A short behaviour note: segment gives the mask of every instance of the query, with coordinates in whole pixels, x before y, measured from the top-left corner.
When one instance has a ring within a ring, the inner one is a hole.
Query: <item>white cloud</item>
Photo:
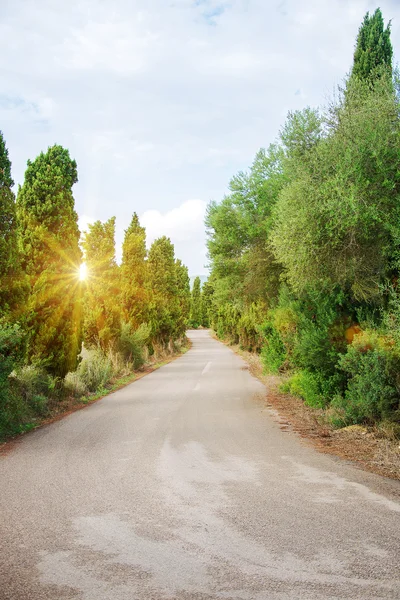
[[[170,238],[175,247],[175,251],[178,258],[190,254],[191,256],[191,272],[194,274],[205,274],[206,270],[205,265],[206,261],[204,219],[207,204],[204,200],[194,199],[185,202],[178,207],[171,210],[163,214],[159,211],[155,210],[149,210],[144,212],[140,219],[141,224],[146,228],[146,233],[147,245],[149,248],[154,240],[164,235]]]
[[[0,95],[0,125],[10,151],[15,181],[22,182],[26,161],[56,142],[68,147],[78,164],[79,182],[74,189],[78,213],[102,220],[117,216],[117,247],[134,211],[140,214],[155,210],[147,229],[158,227],[158,234],[177,236],[177,255],[188,265],[194,275],[206,260],[200,246],[178,238],[188,229],[198,241],[203,223],[190,217],[195,205],[186,206],[187,198],[200,198],[203,203],[222,198],[231,176],[250,165],[257,150],[274,140],[287,111],[323,103],[351,66],[355,37],[366,10],[375,11],[376,0],[332,0],[328,3],[317,0],[172,0],[116,0],[112,3],[99,0],[71,0],[67,3],[44,0],[4,0],[0,28],[0,67],[2,71],[2,89]],[[386,20],[392,19],[392,39],[398,59],[400,34],[400,5],[398,0],[381,0],[380,5]]]

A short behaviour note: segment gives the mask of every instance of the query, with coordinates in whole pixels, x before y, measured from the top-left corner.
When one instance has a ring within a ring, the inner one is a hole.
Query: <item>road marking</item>
[[[210,362],[208,362],[204,368],[202,372],[202,376],[203,375],[208,372],[210,368],[212,363]]]

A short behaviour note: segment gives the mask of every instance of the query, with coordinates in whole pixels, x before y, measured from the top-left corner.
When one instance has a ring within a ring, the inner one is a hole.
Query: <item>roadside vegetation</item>
[[[91,397],[101,395],[122,381],[130,381],[133,373],[179,352],[185,343],[185,333],[190,313],[190,288],[187,268],[175,257],[172,242],[165,237],[155,240],[147,253],[145,232],[135,213],[125,233],[122,262],[119,266],[115,258],[115,218],[92,224],[81,240],[72,189],[77,180],[77,166],[65,148],[55,145],[28,163],[24,182],[14,197],[11,164],[4,139],[0,132],[0,440],[35,427],[41,421],[71,406],[75,400],[85,402]]]
[[[302,398],[307,405],[324,414],[332,425],[338,428],[353,425],[380,426],[392,437],[400,436],[400,299],[399,282],[400,260],[400,125],[399,82],[397,72],[393,70],[390,31],[379,9],[364,18],[357,37],[352,70],[327,107],[306,109],[289,113],[276,142],[258,152],[249,170],[235,175],[230,182],[228,194],[218,203],[210,202],[206,219],[211,275],[208,281],[208,320],[218,336],[260,356],[266,373],[284,375],[284,391]]]

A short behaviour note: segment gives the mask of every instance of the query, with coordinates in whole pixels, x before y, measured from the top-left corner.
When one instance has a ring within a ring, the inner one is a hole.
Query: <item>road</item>
[[[240,358],[204,331],[190,332],[194,347],[182,357],[95,404],[23,437],[0,461],[0,600],[76,599],[91,600],[184,600],[381,599],[400,599],[400,484],[362,471],[341,460],[315,452],[291,432],[282,431],[265,401],[266,388],[251,376]]]

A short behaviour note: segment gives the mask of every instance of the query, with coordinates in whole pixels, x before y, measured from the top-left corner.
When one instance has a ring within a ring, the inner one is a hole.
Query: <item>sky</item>
[[[0,95],[0,123],[12,162],[14,180],[22,185],[27,158],[32,160],[54,142],[67,147],[78,165],[79,180],[73,190],[82,230],[92,221],[117,217],[117,254],[119,258],[124,233],[135,211],[147,232],[148,244],[161,235],[170,236],[178,256],[188,266],[191,276],[207,274],[204,216],[209,200],[222,200],[232,175],[249,167],[258,149],[274,142],[289,110],[326,104],[351,67],[356,35],[365,13],[376,9],[378,1],[358,0],[67,0],[1,0],[0,47],[1,90]],[[395,61],[399,58],[400,0],[379,1],[386,22],[391,19]]]

